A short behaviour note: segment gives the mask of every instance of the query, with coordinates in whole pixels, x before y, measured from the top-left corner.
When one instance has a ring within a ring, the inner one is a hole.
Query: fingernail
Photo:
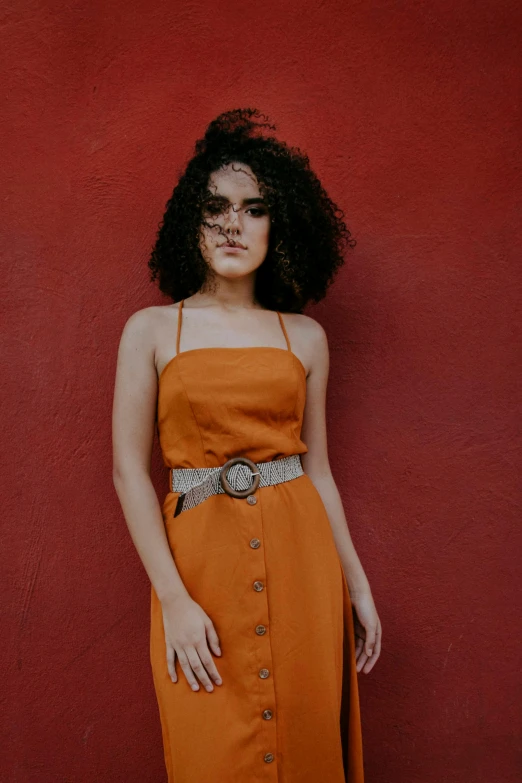
[[[373,651],[372,650],[371,648],[368,653],[368,655],[369,655],[371,656]]]
[[[194,691],[195,691],[199,690],[199,686],[196,684],[194,684],[191,686]]]
[[[221,678],[218,678],[216,681],[216,683],[220,685],[221,683],[222,685],[222,681]]]
[[[219,646],[217,646],[217,652],[220,656],[221,654],[221,650]]]

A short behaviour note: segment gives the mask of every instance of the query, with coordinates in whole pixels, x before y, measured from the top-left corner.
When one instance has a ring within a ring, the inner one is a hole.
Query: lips
[[[228,247],[232,248],[247,249],[241,243],[237,242],[238,243],[232,243],[229,242],[219,245],[219,247]]]

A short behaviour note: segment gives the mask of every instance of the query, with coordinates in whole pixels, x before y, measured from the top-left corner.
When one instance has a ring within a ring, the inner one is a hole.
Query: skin
[[[131,536],[162,606],[168,672],[176,683],[175,656],[192,688],[199,691],[198,679],[209,693],[222,681],[212,654],[221,656],[216,628],[203,608],[191,598],[179,575],[167,541],[160,505],[150,475],[159,375],[175,353],[178,308],[177,304],[145,308],[134,313],[125,324],[119,345],[113,406],[113,480]],[[209,181],[209,200],[201,230],[200,249],[209,267],[209,278],[201,290],[185,300],[180,351],[209,346],[265,346],[286,347],[277,316],[259,305],[254,296],[256,272],[266,256],[270,232],[270,218],[254,175],[249,167],[235,162],[213,173]],[[309,451],[301,456],[303,468],[314,483],[324,503],[347,581],[354,610],[357,672],[370,673],[381,653],[382,629],[368,581],[351,539],[341,500],[328,460],[325,411],[329,361],[326,333],[318,322],[306,315],[289,313],[284,316],[293,351],[307,373],[307,395],[301,436]],[[244,249],[232,250],[224,246],[228,240]]]

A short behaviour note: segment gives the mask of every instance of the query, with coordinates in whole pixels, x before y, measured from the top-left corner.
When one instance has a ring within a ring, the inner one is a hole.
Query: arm
[[[321,496],[331,525],[335,542],[346,578],[352,602],[357,614],[355,631],[365,636],[365,652],[363,653],[363,640],[358,637],[356,648],[359,672],[366,662],[364,673],[370,672],[380,653],[382,629],[374,604],[369,583],[352,541],[345,516],[341,498],[331,471],[328,456],[326,425],[326,394],[329,370],[329,353],[326,333],[319,323],[310,319],[314,324],[308,324],[308,353],[310,357],[310,369],[307,379],[307,397],[301,437],[309,451],[302,456],[303,467]]]
[[[199,690],[196,675],[208,691],[214,690],[209,675],[219,686],[222,681],[207,645],[207,640],[216,655],[221,655],[218,637],[212,621],[199,604],[192,600],[181,579],[171,552],[165,529],[162,512],[150,475],[150,469],[158,391],[154,343],[154,319],[151,313],[152,308],[146,308],[130,316],[123,330],[118,353],[113,408],[113,481],[131,537],[161,605],[165,632],[167,667],[173,682],[177,682],[175,663],[176,656],[193,690]]]
[[[123,329],[118,352],[113,407],[112,429],[113,447],[113,481],[131,537],[146,571],[160,601],[168,600],[187,593],[174,562],[166,536],[162,513],[150,476],[151,455],[153,443],[157,390],[157,377],[154,361],[154,349],[151,334],[151,319],[145,309],[131,316]]]

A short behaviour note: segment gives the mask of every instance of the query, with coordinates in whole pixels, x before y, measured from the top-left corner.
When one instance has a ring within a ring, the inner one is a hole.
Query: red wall
[[[332,346],[328,420],[331,460],[356,546],[368,574],[383,624],[385,649],[373,673],[360,676],[368,783],[508,783],[516,780],[515,759],[521,743],[515,701],[520,642],[520,490],[515,480],[519,460],[520,324],[520,142],[521,10],[516,0],[413,2],[240,3],[26,2],[1,10],[2,108],[0,123],[2,240],[8,297],[3,429],[7,445],[1,550],[9,585],[2,602],[7,628],[0,651],[5,668],[2,715],[2,783],[158,783],[164,779],[160,728],[148,659],[149,584],[126,529],[112,484],[110,421],[117,344],[124,321],[135,309],[166,302],[149,282],[146,261],[173,184],[207,122],[224,109],[256,105],[278,122],[281,136],[307,150],[325,185],[344,209],[358,245],[324,303],[307,311],[325,325]],[[156,450],[153,476],[161,498],[166,491],[166,475]]]

